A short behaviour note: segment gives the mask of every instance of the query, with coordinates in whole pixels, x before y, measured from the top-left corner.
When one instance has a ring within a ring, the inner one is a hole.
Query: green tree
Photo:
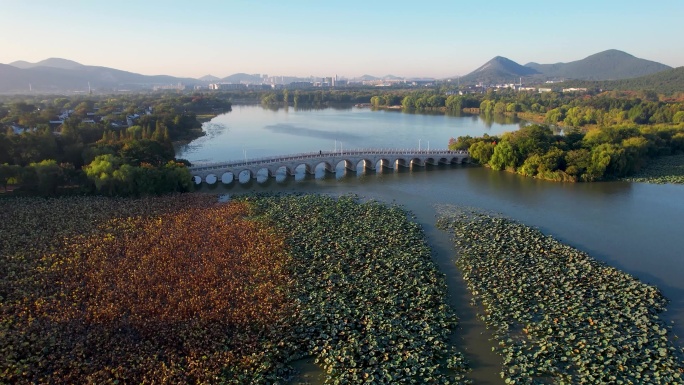
[[[168,143],[147,139],[141,140],[133,140],[125,143],[119,153],[124,163],[129,164],[134,166],[138,166],[143,163],[147,163],[158,167],[163,165],[169,161],[174,159],[175,153],[172,146]]]
[[[495,103],[494,108],[493,110],[494,114],[501,115],[505,113],[506,111],[506,107],[507,107],[506,103],[502,101],[499,101]]]
[[[36,182],[35,191],[42,195],[56,195],[58,188],[63,182],[63,176],[62,168],[57,164],[55,160],[44,160],[37,163],[31,163],[28,167],[33,168],[36,176]]]
[[[589,150],[585,149],[578,149],[574,150],[571,150],[565,153],[566,173],[580,179],[581,177],[591,165],[591,154]]]
[[[494,104],[489,100],[483,100],[480,104],[479,109],[480,107],[480,113],[487,115],[491,114],[492,113],[494,108]]]
[[[489,162],[490,167],[495,170],[501,170],[505,168],[510,168],[515,169],[516,165],[517,159],[515,152],[513,148],[509,142],[504,140],[496,145],[494,148],[494,151],[491,158]]]
[[[531,177],[536,176],[539,170],[540,165],[542,162],[541,158],[538,154],[534,154],[527,158],[524,162],[522,166],[518,169],[518,173],[524,176]]]
[[[672,122],[677,124],[682,123],[684,123],[684,111],[678,111],[673,115]]]
[[[474,143],[470,146],[468,150],[471,158],[481,164],[488,164],[494,152],[495,147],[493,143],[486,141],[479,141]]]
[[[114,176],[115,171],[118,170],[122,163],[121,159],[109,154],[105,155],[99,155],[88,165],[84,166],[84,170],[89,180],[93,182],[98,192],[105,193],[109,195],[113,194],[116,183],[116,179]]]

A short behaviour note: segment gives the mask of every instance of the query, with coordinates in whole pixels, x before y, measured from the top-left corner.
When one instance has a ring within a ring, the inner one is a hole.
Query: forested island
[[[399,104],[401,108],[413,111],[442,111],[453,114],[476,113],[488,119],[509,116],[538,123],[498,137],[484,136],[479,138],[457,137],[449,143],[449,149],[469,151],[473,160],[496,170],[508,170],[521,175],[556,181],[586,182],[629,177],[642,170],[649,173],[639,174],[638,180],[645,181],[653,175],[654,181],[681,183],[684,179],[680,158],[668,156],[684,153],[684,103],[652,92],[606,92],[597,94],[516,92],[505,90],[491,91],[484,93],[446,96],[432,91],[402,93],[398,92],[376,95],[371,98],[371,106],[383,108]],[[659,160],[657,171],[648,171],[648,163],[655,159]],[[551,127],[563,128],[563,134],[554,134]]]

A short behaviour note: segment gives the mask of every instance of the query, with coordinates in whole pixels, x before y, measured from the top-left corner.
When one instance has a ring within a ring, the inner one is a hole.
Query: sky
[[[242,72],[251,74],[354,77],[363,75],[443,78],[465,75],[496,56],[504,56],[523,65],[529,62],[548,63],[573,61],[609,49],[618,49],[639,57],[676,67],[684,66],[684,22],[684,0],[575,0],[569,1],[505,0],[471,1],[449,0],[414,1],[356,0],[339,1],[319,0],[185,0],[0,0],[0,63],[7,64],[19,60],[35,62],[52,57],[66,58],[87,65],[105,66],[148,75],[166,74],[181,77],[199,77],[209,74],[220,77]]]

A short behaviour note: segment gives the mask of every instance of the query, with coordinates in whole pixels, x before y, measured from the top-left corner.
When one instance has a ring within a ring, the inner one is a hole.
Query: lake
[[[254,181],[209,187],[203,184],[202,191],[233,194],[253,191],[310,192],[339,195],[353,193],[363,198],[399,204],[412,212],[423,227],[432,247],[435,261],[447,277],[452,303],[461,319],[461,326],[455,337],[475,369],[470,377],[477,383],[503,383],[499,377],[500,359],[491,353],[487,330],[474,316],[476,310],[467,305],[469,296],[453,263],[455,254],[447,235],[435,228],[436,204],[450,204],[480,208],[501,213],[587,252],[595,258],[638,277],[643,281],[658,286],[671,301],[664,318],[673,324],[675,334],[684,336],[684,195],[684,185],[656,185],[622,182],[582,183],[562,183],[543,181],[479,167],[453,165],[394,171],[349,173],[339,168],[336,174],[317,173],[316,177],[303,175],[266,179],[262,184]],[[208,135],[178,149],[178,156],[194,162],[224,161],[265,156],[333,149],[335,145],[347,148],[416,148],[429,145],[431,149],[446,148],[449,138],[464,135],[494,135],[517,129],[519,123],[485,122],[476,117],[457,117],[442,115],[420,115],[391,111],[372,111],[368,109],[282,110],[273,111],[257,106],[235,106],[232,112],[217,117],[204,125]]]

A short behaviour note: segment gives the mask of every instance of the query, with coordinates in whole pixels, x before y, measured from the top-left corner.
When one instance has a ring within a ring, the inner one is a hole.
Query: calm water
[[[503,383],[497,375],[502,363],[491,351],[487,331],[473,315],[477,310],[467,305],[469,296],[453,263],[454,253],[447,235],[434,228],[436,204],[454,204],[481,208],[502,213],[589,253],[596,258],[639,277],[642,281],[657,285],[671,301],[664,318],[674,322],[675,334],[684,335],[684,185],[655,185],[621,182],[578,184],[547,182],[477,167],[441,166],[413,171],[374,173],[347,173],[339,169],[336,175],[318,173],[317,177],[280,178],[263,182],[234,183],[229,186],[202,187],[203,191],[238,193],[252,191],[298,191],[334,194],[355,193],[365,198],[397,203],[412,211],[423,226],[433,249],[435,260],[447,277],[452,302],[463,322],[454,337],[456,345],[466,348],[466,355],[476,368],[471,377],[478,383]],[[242,146],[247,148],[251,157],[317,150],[327,144],[332,147],[336,136],[354,147],[417,147],[419,138],[424,146],[428,139],[432,148],[445,146],[451,136],[493,134],[515,129],[518,125],[485,124],[477,119],[440,116],[426,116],[368,110],[270,111],[255,107],[236,107],[233,112],[216,118],[207,126],[213,133],[190,144],[180,155],[192,161],[212,161],[238,159],[244,155]],[[294,134],[271,127],[295,127]]]
[[[371,148],[402,148],[445,149],[450,138],[467,135],[480,136],[484,134],[495,135],[508,131],[516,130],[519,126],[512,121],[507,124],[493,122],[485,123],[478,116],[456,117],[442,114],[434,115],[411,114],[398,111],[373,111],[367,108],[323,109],[302,110],[291,107],[272,110],[253,105],[243,106],[234,106],[232,112],[218,116],[203,126],[207,135],[177,149],[177,156],[195,162],[213,162],[233,160],[305,152],[329,151],[344,149]]]

